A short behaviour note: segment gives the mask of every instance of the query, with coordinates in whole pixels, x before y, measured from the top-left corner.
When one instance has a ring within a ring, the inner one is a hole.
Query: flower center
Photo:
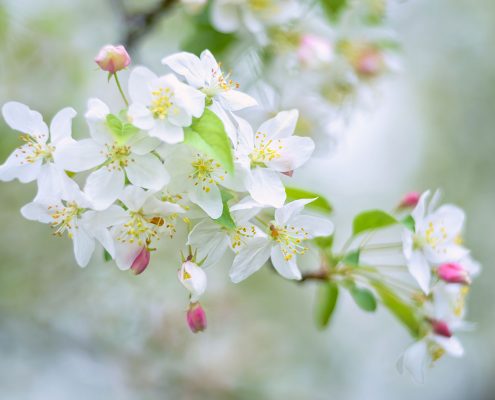
[[[151,103],[150,110],[155,118],[160,119],[164,119],[168,116],[170,108],[173,106],[173,98],[174,94],[169,87],[164,88],[160,88],[151,92],[153,98]]]
[[[116,145],[115,143],[111,145],[106,144],[107,150],[106,156],[107,158],[107,166],[111,169],[118,169],[123,168],[128,166],[129,162],[135,161],[129,157],[131,153],[131,150],[130,146],[124,145]]]
[[[261,165],[265,163],[281,157],[280,151],[283,147],[280,140],[268,139],[266,133],[257,132],[255,136],[255,147],[249,155],[252,165]]]
[[[269,10],[267,9],[273,8],[273,2],[270,0],[249,0],[248,3],[250,8],[254,11],[260,11]]]
[[[230,78],[231,74],[230,72],[225,75],[222,73],[220,61],[217,65],[217,68],[212,68],[210,72],[213,78],[210,87],[203,88],[202,91],[208,96],[214,96],[221,92],[228,91],[232,89],[239,89],[240,85],[234,81]]]
[[[289,225],[284,225],[283,227],[279,227],[272,224],[270,227],[271,238],[275,241],[280,244],[280,247],[286,261],[291,260],[296,255],[304,255],[309,248],[302,245],[302,242],[310,237],[303,227],[297,227]]]
[[[21,157],[25,157],[23,161],[21,161],[21,165],[25,163],[34,163],[40,159],[48,161],[52,160],[52,154],[55,150],[55,147],[49,144],[37,140],[42,138],[40,136],[36,137],[26,134],[20,135],[21,140],[25,142],[27,146],[27,149],[21,151]],[[20,155],[16,154],[16,158]]]
[[[195,186],[201,185],[202,189],[207,193],[211,190],[210,186],[217,183],[217,179],[223,180],[226,178],[222,175],[217,175],[216,172],[221,166],[219,163],[212,159],[208,159],[202,158],[198,155],[197,159],[192,162],[193,172],[188,177],[193,180]]]
[[[76,230],[78,227],[77,222],[77,218],[83,209],[78,207],[77,203],[73,202],[67,202],[65,206],[64,205],[58,206],[60,205],[49,206],[48,209],[51,213],[51,216],[53,220],[51,223],[51,227],[55,229],[53,234],[60,237],[66,231],[68,231],[68,237],[72,239],[72,234],[71,230],[75,228]]]
[[[250,228],[244,226],[238,227],[231,233],[230,237],[233,249],[236,250],[236,248],[240,247],[240,246],[245,244],[247,239],[250,238],[254,237],[256,234],[256,227],[252,224]]]
[[[149,245],[154,237],[159,240],[158,228],[165,223],[161,221],[160,217],[147,218],[140,209],[140,211],[129,211],[129,219],[123,226],[119,236],[118,235],[117,240],[123,243],[136,243],[140,246]]]

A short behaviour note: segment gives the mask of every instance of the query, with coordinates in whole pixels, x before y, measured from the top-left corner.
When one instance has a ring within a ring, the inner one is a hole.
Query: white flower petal
[[[190,261],[185,261],[178,272],[179,281],[183,284],[186,289],[190,291],[191,295],[190,301],[194,303],[198,301],[200,296],[205,292],[207,285],[207,277],[205,271],[194,263]]]
[[[216,96],[219,98],[221,104],[227,109],[232,111],[236,111],[251,107],[258,105],[257,101],[249,95],[237,90],[232,89],[220,93]]]
[[[410,258],[407,263],[408,269],[410,273],[415,279],[425,294],[429,294],[430,290],[431,274],[431,268],[422,252],[418,251],[413,251]]]
[[[76,261],[80,267],[84,267],[88,264],[93,253],[95,248],[95,244],[94,239],[90,236],[86,230],[81,227],[75,226],[71,231],[73,243],[73,247]]]
[[[2,108],[2,114],[6,122],[11,128],[20,132],[25,133],[37,138],[40,142],[45,143],[48,139],[48,126],[44,123],[42,115],[36,111],[32,110],[27,106],[18,102],[12,101],[5,104]]]
[[[284,172],[292,171],[298,168],[307,162],[313,153],[315,145],[311,138],[293,136],[288,138],[280,139],[279,149],[280,156],[266,162],[268,167],[277,171]]]
[[[298,215],[304,208],[308,204],[317,199],[315,198],[313,199],[299,199],[288,203],[279,209],[275,210],[275,220],[278,225],[283,225],[287,224],[290,220]]]
[[[197,88],[202,88],[205,84],[205,70],[203,69],[203,65],[198,57],[192,53],[184,52],[179,52],[166,57],[162,59],[162,64],[169,66],[174,72],[184,77],[189,84]]]
[[[152,129],[155,123],[153,116],[150,110],[146,106],[141,103],[134,103],[129,106],[128,112],[128,116],[134,126],[141,129],[147,130]]]
[[[430,191],[425,191],[420,197],[420,198],[416,206],[412,212],[411,211],[411,216],[412,216],[415,222],[416,233],[422,225],[426,210],[426,203],[428,198],[430,194]]]
[[[174,89],[175,93],[174,103],[181,108],[182,108],[189,114],[193,116],[198,118],[203,114],[205,106],[205,94],[196,89],[181,82],[177,81],[174,85]]]
[[[266,168],[256,167],[247,174],[245,185],[252,198],[259,203],[272,206],[277,208],[282,206],[284,204],[286,197],[285,188],[281,180],[278,172],[272,171]]]
[[[298,268],[296,261],[296,257],[294,255],[290,260],[286,260],[284,256],[281,251],[280,246],[276,246],[272,247],[271,252],[271,260],[274,267],[280,275],[287,279],[301,280],[301,273]]]
[[[26,144],[14,151],[0,167],[0,181],[10,181],[14,179],[19,179],[20,182],[27,183],[35,180],[39,176],[42,163],[41,159],[36,160],[33,164],[26,160],[26,156],[32,155],[32,148]]]
[[[234,32],[238,29],[240,24],[237,6],[235,4],[222,1],[213,1],[212,4],[210,18],[211,16],[212,23],[217,30],[221,32],[228,33]]]
[[[270,241],[266,238],[255,238],[248,242],[239,252],[235,257],[229,273],[232,282],[237,283],[245,279],[260,269],[266,262],[270,256],[271,246]]]
[[[58,165],[65,170],[73,172],[79,172],[88,170],[102,164],[107,159],[106,154],[106,149],[101,145],[92,139],[85,139],[78,141],[68,141],[57,147],[57,148],[54,154],[54,159],[57,165]]]
[[[128,209],[132,211],[136,211],[140,210],[153,193],[154,192],[147,192],[141,188],[134,186],[130,185],[126,186],[120,197],[120,199]]]
[[[124,172],[120,169],[110,169],[107,167],[103,167],[93,172],[88,177],[84,189],[85,193],[93,204],[94,209],[99,210],[103,210],[107,208],[121,195],[124,188],[125,180]]]
[[[169,182],[170,178],[162,162],[155,156],[151,154],[145,155],[138,155],[134,154],[131,161],[129,163],[125,168],[129,181],[133,184],[140,187],[157,191],[161,189]]]
[[[416,383],[422,384],[424,381],[424,370],[426,366],[428,359],[428,352],[426,340],[422,340],[415,343],[406,350],[401,358],[398,363],[398,368],[401,373],[405,370],[410,373]]]
[[[155,120],[155,124],[153,128],[149,131],[149,135],[157,138],[169,144],[174,144],[182,142],[184,139],[184,132],[183,128],[173,125],[166,120]]]
[[[68,107],[59,111],[53,118],[50,125],[50,129],[51,143],[56,144],[64,139],[71,138],[72,134],[72,119],[78,114],[72,107]]]
[[[148,105],[152,102],[151,87],[152,85],[158,78],[152,71],[147,68],[142,66],[138,66],[132,70],[130,75],[128,84],[129,86],[129,95],[132,100],[132,102],[139,103],[146,105]]]
[[[259,127],[258,131],[262,133],[266,134],[269,139],[278,139],[285,138],[291,136],[294,132],[297,123],[298,115],[298,111],[294,109],[295,110],[285,111],[279,112],[275,117],[266,121]]]
[[[115,260],[117,267],[121,270],[128,270],[132,265],[137,256],[142,250],[142,246],[136,243],[128,243],[130,242],[123,243],[119,241],[114,241],[115,249]],[[116,228],[117,232],[120,228]]]
[[[202,208],[212,219],[216,219],[220,217],[222,213],[223,209],[223,205],[221,197],[220,191],[216,184],[212,184],[209,186],[210,190],[208,192],[202,189],[202,185],[193,186],[189,192],[190,201]]]
[[[21,208],[21,213],[23,217],[29,220],[36,221],[47,224],[53,222],[53,219],[50,212],[49,213],[48,204],[52,203],[52,201],[48,199],[44,199],[43,201],[34,201],[29,203],[25,205]]]
[[[290,224],[296,227],[302,227],[309,234],[310,238],[315,237],[323,236],[327,236],[332,234],[334,230],[334,226],[332,222],[324,218],[317,217],[308,215],[298,215],[290,220]]]
[[[434,340],[450,355],[454,357],[462,357],[464,354],[464,350],[462,345],[458,339],[454,337],[449,338],[437,335],[435,335]]]

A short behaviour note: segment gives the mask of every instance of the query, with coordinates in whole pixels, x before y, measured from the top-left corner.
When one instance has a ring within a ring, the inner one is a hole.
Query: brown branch
[[[300,281],[301,283],[305,281],[311,280],[322,281],[326,281],[330,278],[329,277],[328,271],[324,270],[318,270],[320,271],[315,271],[311,272],[303,273]]]
[[[170,11],[178,0],[160,0],[157,5],[148,10],[143,12],[129,13],[126,10],[123,0],[112,0],[111,2],[113,7],[120,11],[125,28],[121,42],[131,54],[140,40],[153,29],[162,16]]]

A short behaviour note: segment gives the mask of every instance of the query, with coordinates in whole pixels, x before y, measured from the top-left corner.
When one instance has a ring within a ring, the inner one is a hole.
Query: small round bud
[[[143,247],[138,254],[134,260],[132,265],[131,268],[135,275],[138,275],[142,273],[147,267],[149,263],[150,259],[150,251],[145,247]]]
[[[421,193],[417,192],[410,192],[405,195],[404,196],[399,204],[398,208],[400,209],[409,208],[415,208],[418,203],[421,196]]]
[[[207,326],[206,314],[200,303],[191,303],[189,308],[187,312],[187,322],[190,329],[194,333],[200,332],[205,330]]]
[[[470,284],[470,280],[469,276],[467,272],[463,267],[463,266],[458,263],[445,263],[440,265],[437,269],[437,274],[439,278],[446,282],[451,283]]]
[[[433,330],[435,334],[449,338],[453,335],[447,323],[443,321],[439,320],[432,320],[431,323]]]
[[[99,66],[103,70],[113,74],[127,67],[130,63],[131,59],[124,46],[120,45],[116,46],[111,45],[107,45],[102,47],[95,59],[95,61]]]

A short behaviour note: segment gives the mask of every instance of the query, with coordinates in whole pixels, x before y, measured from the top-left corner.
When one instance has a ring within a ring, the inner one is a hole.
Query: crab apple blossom
[[[284,204],[286,196],[284,187],[279,174],[290,173],[307,162],[314,150],[314,143],[310,138],[293,136],[298,117],[297,110],[281,111],[273,118],[266,121],[254,132],[246,121],[239,119],[239,141],[235,151],[239,172],[244,179],[244,185],[253,199],[261,204],[280,207]]]
[[[162,162],[152,151],[161,144],[159,140],[151,138],[131,125],[127,125],[127,131],[117,135],[111,128],[112,123],[126,124],[112,115],[107,105],[98,99],[89,99],[86,117],[90,128],[91,138],[71,142],[61,147],[54,157],[64,169],[75,172],[79,172],[94,169],[88,176],[84,190],[97,209],[103,210],[113,203],[120,195],[124,189],[126,177],[133,185],[147,189],[158,191],[169,181],[169,176]],[[113,116],[113,120],[108,118]]]
[[[411,215],[415,223],[414,232],[404,228],[403,235],[403,252],[410,272],[417,281],[423,291],[428,294],[430,289],[432,266],[447,262],[455,262],[466,256],[469,252],[460,244],[459,239],[464,222],[465,216],[463,211],[454,205],[444,205],[434,210],[434,202],[428,202],[430,191],[423,193]]]
[[[113,45],[107,45],[102,47],[95,59],[95,61],[102,70],[111,73],[109,74],[114,74],[119,71],[126,68],[131,63],[131,59],[124,46],[120,45],[115,46]]]
[[[23,183],[28,183],[37,179],[39,195],[49,194],[56,197],[70,191],[71,182],[60,165],[54,158],[54,153],[62,144],[71,140],[71,128],[72,120],[76,115],[76,111],[69,107],[60,110],[52,119],[49,130],[41,115],[24,104],[17,102],[8,102],[2,108],[2,114],[7,124],[13,129],[20,132],[23,145],[14,151],[0,167],[0,180],[5,181],[16,179]]]
[[[301,199],[289,203],[275,210],[274,220],[269,224],[267,233],[263,236],[254,238],[243,247],[235,257],[230,273],[230,277],[234,283],[242,281],[258,270],[270,259],[274,267],[280,275],[288,279],[302,279],[297,263],[297,256],[305,254],[308,249],[305,245],[306,241],[316,237],[330,235],[333,231],[333,224],[328,220],[323,218],[301,214],[306,204],[310,203],[316,199]]]
[[[175,75],[169,74],[159,77],[145,67],[140,66],[133,69],[129,78],[129,92],[132,103],[129,108],[128,115],[133,125],[148,132],[151,137],[156,137],[164,142],[172,144],[182,142],[184,138],[184,127],[191,125],[192,117],[201,117],[205,106],[205,94],[179,81]]]
[[[196,303],[206,290],[207,282],[207,278],[206,274],[202,268],[189,259],[184,261],[178,271],[178,279],[182,284],[190,293],[190,303]]]

